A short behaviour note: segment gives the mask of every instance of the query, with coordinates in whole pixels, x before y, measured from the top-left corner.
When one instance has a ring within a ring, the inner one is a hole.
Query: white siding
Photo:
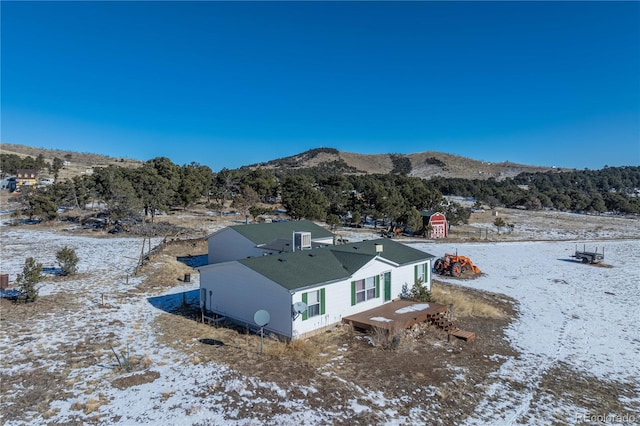
[[[243,259],[250,257],[260,256],[265,251],[256,248],[254,243],[231,228],[225,228],[210,236],[208,240],[208,264],[220,263],[235,260]]]
[[[301,314],[293,323],[293,338],[302,337],[315,330],[341,322],[343,317],[352,315],[384,304],[384,279],[380,276],[380,286],[379,297],[362,302],[352,306],[351,301],[352,295],[351,282],[362,279],[378,276],[386,272],[391,272],[391,300],[399,298],[402,291],[403,284],[407,283],[410,289],[414,282],[414,264],[397,268],[379,259],[375,259],[366,265],[350,278],[344,281],[310,289],[297,291],[293,296],[293,303],[302,301],[302,293],[325,288],[325,314],[312,317],[304,320]]]
[[[349,278],[343,281],[292,292],[237,262],[233,261],[204,266],[200,270],[200,287],[206,290],[206,309],[248,324],[254,327],[253,317],[256,311],[262,309],[267,310],[272,318],[266,329],[287,337],[296,338],[304,337],[309,333],[341,322],[343,318],[384,304],[384,278],[380,275],[386,272],[391,272],[391,300],[399,298],[404,284],[410,289],[415,281],[414,264],[398,267],[379,259],[374,259]],[[309,291],[315,291],[325,289],[325,313],[304,320],[301,314],[292,322],[291,304],[302,300],[302,294]],[[378,297],[351,306],[352,295],[351,281],[380,276],[380,285]],[[427,286],[431,283],[431,262],[427,260]]]
[[[313,238],[313,234],[312,236],[312,240],[313,242],[318,244],[333,245],[334,241],[334,237],[333,236],[324,238]]]
[[[206,290],[206,309],[229,317],[240,322],[246,323],[253,327],[257,327],[254,323],[254,315],[256,311],[263,309],[269,312],[271,321],[264,329],[286,336],[291,336],[291,323],[292,317],[290,292],[272,281],[237,262],[234,261],[205,266],[200,269],[200,278],[201,288]]]

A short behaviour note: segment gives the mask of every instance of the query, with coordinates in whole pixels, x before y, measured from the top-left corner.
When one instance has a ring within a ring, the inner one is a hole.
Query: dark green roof
[[[407,246],[389,239],[373,240],[288,253],[276,254],[239,260],[239,262],[289,290],[294,290],[346,279],[351,276],[377,255],[376,244],[383,245],[382,257],[400,265],[429,260],[435,256]]]
[[[237,225],[230,228],[242,235],[253,242],[257,245],[266,244],[278,239],[286,239],[291,240],[292,236],[294,232],[311,232],[311,239],[324,238],[330,238],[335,235],[311,221],[303,220],[298,221],[293,221],[258,224]]]
[[[345,279],[352,274],[347,271],[330,250],[324,249],[309,250],[269,255],[239,260],[239,262],[289,290],[292,290]]]
[[[334,257],[338,260],[345,270],[352,274],[356,272],[372,259],[374,255],[363,253],[350,252],[348,251],[331,250]]]
[[[383,250],[380,254],[380,256],[400,265],[416,262],[425,259],[430,259],[435,258],[435,256],[417,249],[402,244],[390,239],[382,239],[370,240],[332,247],[329,249],[338,251],[363,253],[376,256],[376,245],[382,245]]]

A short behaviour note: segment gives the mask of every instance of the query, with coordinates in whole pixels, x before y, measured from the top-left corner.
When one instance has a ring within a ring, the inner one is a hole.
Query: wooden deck
[[[413,326],[414,324],[427,321],[447,332],[448,340],[452,336],[467,341],[475,339],[476,333],[462,330],[455,327],[448,314],[448,310],[446,306],[434,303],[418,302],[414,302],[403,300],[397,300],[369,310],[348,317],[344,317],[342,321],[356,328],[364,330],[382,329],[390,333]]]
[[[447,306],[434,303],[415,302],[404,300],[397,300],[363,312],[343,318],[343,322],[351,325],[356,328],[367,330],[371,330],[377,328],[389,331],[408,328],[417,323],[426,321],[443,315],[447,310]]]

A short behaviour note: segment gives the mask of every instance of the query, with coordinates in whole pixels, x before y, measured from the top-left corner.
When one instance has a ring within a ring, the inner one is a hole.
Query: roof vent
[[[280,258],[277,260],[280,262],[286,262],[286,259]]]
[[[382,244],[375,244],[375,252],[378,254],[383,252],[383,248],[384,248]]]
[[[293,245],[294,243],[293,251],[300,250],[311,249],[311,232],[294,232],[293,239]]]

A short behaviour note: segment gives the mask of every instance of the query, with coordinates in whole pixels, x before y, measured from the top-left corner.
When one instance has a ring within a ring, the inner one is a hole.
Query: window
[[[318,291],[308,292],[307,295],[307,316],[310,317],[320,315],[320,300],[319,289]]]
[[[426,282],[427,278],[427,264],[420,264],[415,266],[415,281],[420,283],[423,284]]]
[[[307,309],[302,314],[302,321],[306,320],[311,317],[325,314],[325,289],[323,289],[302,293],[302,301],[307,305]]]
[[[369,277],[369,278],[358,280],[352,282],[352,305],[363,302],[378,297],[379,293],[379,277]]]

